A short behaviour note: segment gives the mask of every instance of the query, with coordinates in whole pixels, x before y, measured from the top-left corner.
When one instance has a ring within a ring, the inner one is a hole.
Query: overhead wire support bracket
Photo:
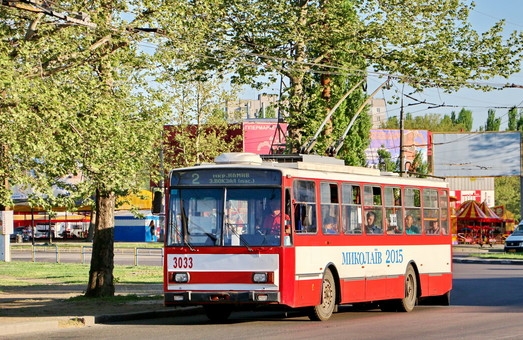
[[[383,87],[388,86],[390,80],[389,76],[386,81],[379,86],[365,101],[358,109],[355,114],[352,118],[344,132],[340,138],[332,144],[329,147],[326,152],[329,156],[334,157],[336,156],[343,145],[344,141],[355,121],[361,112],[370,101]]]

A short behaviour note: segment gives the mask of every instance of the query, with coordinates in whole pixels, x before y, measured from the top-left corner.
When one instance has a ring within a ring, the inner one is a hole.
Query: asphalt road
[[[402,339],[523,339],[523,328],[520,321],[523,309],[523,265],[481,263],[454,263],[454,283],[451,306],[418,306],[412,313],[387,313],[376,310],[356,311],[349,307],[343,307],[327,322],[312,322],[300,312],[285,313],[281,312],[235,312],[226,324],[215,324],[210,322],[202,314],[163,318],[137,320],[110,324],[98,324],[88,327],[56,330],[51,332],[37,334],[39,338],[65,339],[142,339],[146,338],[163,339],[183,338],[188,339],[301,339]],[[34,334],[14,337],[16,339],[34,339]]]

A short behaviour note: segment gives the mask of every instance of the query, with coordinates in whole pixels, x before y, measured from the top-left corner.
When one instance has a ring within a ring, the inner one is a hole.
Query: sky
[[[449,94],[445,93],[440,89],[427,89],[413,96],[421,102],[447,106],[432,109],[430,104],[411,105],[416,102],[404,97],[404,113],[410,113],[414,116],[429,114],[450,114],[453,110],[457,115],[463,107],[473,112],[473,131],[477,131],[480,127],[486,124],[488,109],[495,110],[497,118],[501,118],[501,130],[506,129],[508,118],[507,113],[510,107],[516,107],[523,108],[523,88],[509,88],[487,92],[465,89]],[[470,21],[474,29],[480,33],[484,32],[502,18],[506,21],[504,28],[507,37],[512,31],[523,31],[523,22],[521,18],[523,14],[523,0],[474,0],[476,7],[470,14]],[[489,84],[515,84],[523,86],[523,71],[507,79],[501,78],[494,78],[488,81]],[[265,89],[259,93],[253,90],[247,90],[242,93],[242,99],[257,99],[258,94],[265,92],[279,93],[278,84],[271,88]],[[372,93],[385,79],[374,76],[368,78],[368,94]],[[379,92],[375,97],[390,99],[395,94],[395,90],[401,89],[401,84],[395,83],[393,89]],[[400,103],[387,104],[387,117],[399,116],[400,108]],[[405,87],[404,93],[409,93],[409,88]],[[464,0],[466,4],[472,0]]]
[[[506,129],[508,120],[507,109],[514,106],[523,108],[523,88],[508,88],[486,92],[468,89],[464,89],[454,93],[446,94],[440,89],[427,89],[420,93],[413,96],[421,101],[434,104],[450,106],[443,108],[430,108],[434,105],[411,105],[416,103],[404,97],[404,113],[410,112],[413,116],[429,114],[450,114],[453,110],[457,114],[463,107],[473,112],[473,131],[477,131],[480,127],[485,125],[489,108],[495,110],[497,118],[501,118],[501,130]],[[504,28],[507,36],[513,31],[523,31],[523,23],[520,18],[523,13],[523,0],[475,0],[476,7],[470,14],[470,23],[480,34],[502,19],[506,20]],[[523,86],[523,71],[506,79],[500,77],[488,81],[488,83],[499,84],[512,83]],[[387,116],[398,116],[400,111],[400,104],[387,104]],[[383,79],[369,79],[368,89],[376,89]],[[385,98],[393,93],[382,93]],[[407,93],[407,87],[404,92]]]

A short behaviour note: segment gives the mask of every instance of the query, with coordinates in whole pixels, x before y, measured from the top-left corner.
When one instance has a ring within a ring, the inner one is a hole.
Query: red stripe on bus
[[[240,284],[244,283],[249,284],[253,284],[253,276],[254,272],[241,272],[237,271],[225,272],[192,272],[188,271],[190,278],[188,283],[193,284],[198,284],[202,283],[207,284],[219,284],[223,283]],[[269,283],[273,283],[273,276],[272,272],[269,272]],[[174,282],[174,274],[177,272],[171,272],[170,275],[170,282]]]

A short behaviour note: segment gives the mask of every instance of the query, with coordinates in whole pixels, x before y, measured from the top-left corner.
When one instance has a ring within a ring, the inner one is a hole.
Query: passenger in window
[[[418,227],[414,225],[414,220],[412,216],[411,215],[407,215],[405,219],[405,229],[407,234],[419,234],[420,232],[419,228]]]
[[[281,219],[281,206],[279,200],[272,200],[268,202],[271,209],[271,214],[265,217],[260,233],[264,235],[280,235],[280,231],[281,227],[280,223]],[[289,215],[285,215],[285,221],[290,221]],[[290,234],[290,228],[285,229],[286,234]]]
[[[401,234],[402,232],[401,228],[395,223],[397,223],[395,219],[394,222],[394,226],[388,219],[385,220],[386,224],[386,230],[387,234]]]
[[[338,229],[336,221],[334,217],[330,217],[330,216],[326,218],[323,227],[324,233],[329,234],[336,234],[338,233]]]
[[[439,223],[439,221],[433,221],[430,223],[430,227],[427,231],[427,234],[440,235],[438,234],[442,233],[442,228],[440,228]],[[444,232],[443,234],[445,234]]]
[[[381,228],[376,225],[376,215],[373,211],[369,211],[366,215],[366,223],[367,221],[365,228],[367,234],[382,234],[383,230]]]

